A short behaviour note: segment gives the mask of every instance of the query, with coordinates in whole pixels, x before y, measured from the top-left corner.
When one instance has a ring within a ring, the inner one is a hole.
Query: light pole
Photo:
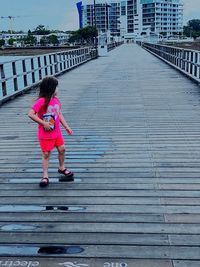
[[[96,0],[93,0],[94,10],[94,20],[95,32],[96,30],[95,35],[95,44],[96,56],[98,57],[97,41],[97,34],[96,36],[97,31],[97,27],[96,12]]]

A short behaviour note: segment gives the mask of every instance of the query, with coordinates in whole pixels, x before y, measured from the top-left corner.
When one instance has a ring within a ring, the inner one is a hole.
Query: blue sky
[[[25,31],[29,29],[33,30],[35,28],[40,24],[47,26],[51,29],[73,30],[78,28],[78,17],[76,9],[76,4],[77,0],[14,0],[0,0],[0,16],[21,16],[14,19],[13,28],[15,30],[23,30]],[[190,19],[195,18],[200,18],[200,0],[183,0],[185,5],[184,18],[184,23]],[[0,30],[8,30],[9,24],[8,19],[0,19]]]

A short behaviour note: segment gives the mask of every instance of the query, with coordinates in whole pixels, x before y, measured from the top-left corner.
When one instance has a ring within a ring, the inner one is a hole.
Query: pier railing
[[[108,52],[121,45],[125,42],[123,41],[119,41],[121,42],[115,42],[108,44]]]
[[[198,83],[200,83],[200,51],[186,49],[178,48],[170,46],[154,44],[138,42],[137,43],[148,51],[160,58],[169,64],[188,76],[194,80]]]
[[[96,51],[89,48],[82,48],[73,50],[54,53],[30,57],[26,57],[19,59],[13,60],[8,62],[0,63],[0,104],[19,94],[21,94],[32,87],[37,86],[44,76],[51,75],[57,76],[67,71],[96,57]]]

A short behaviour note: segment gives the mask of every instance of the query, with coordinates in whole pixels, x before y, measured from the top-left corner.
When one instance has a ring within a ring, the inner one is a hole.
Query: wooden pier
[[[74,131],[73,137],[64,133],[67,149],[66,161],[68,167],[75,172],[75,181],[59,182],[58,166],[56,150],[52,155],[50,166],[50,184],[48,189],[40,189],[38,184],[41,177],[41,157],[37,139],[37,126],[27,118],[27,111],[36,98],[36,92],[33,90],[0,106],[0,266],[79,267],[195,267],[200,266],[200,97],[199,87],[181,74],[137,45],[126,44],[110,52],[108,57],[103,57],[81,66],[59,77],[60,98],[62,103],[64,116]]]

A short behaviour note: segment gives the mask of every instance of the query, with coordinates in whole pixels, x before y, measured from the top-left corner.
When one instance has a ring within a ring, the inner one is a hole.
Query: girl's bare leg
[[[52,152],[42,152],[42,160],[43,174],[43,178],[48,178],[48,171],[49,161],[51,153]]]
[[[73,176],[73,173],[67,169],[66,169],[64,161],[65,161],[65,147],[66,146],[62,145],[58,147],[57,148],[58,152],[59,168],[60,171],[64,171],[61,173],[67,176],[68,175]]]
[[[65,147],[66,146],[62,145],[58,147],[57,146],[58,153],[59,167],[60,170],[64,170],[65,168],[64,162],[65,158]]]

